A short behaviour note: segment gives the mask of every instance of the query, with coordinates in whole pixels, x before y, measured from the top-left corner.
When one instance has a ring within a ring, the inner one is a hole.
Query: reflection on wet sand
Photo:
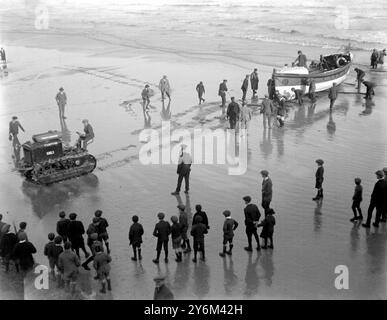
[[[323,200],[321,199],[316,201],[316,207],[314,210],[314,230],[315,232],[319,232],[321,231],[322,221],[322,210],[321,212]]]
[[[22,186],[22,193],[30,199],[32,207],[34,213],[41,218],[48,213],[52,212],[52,211],[56,205],[62,206],[65,202],[70,200],[74,197],[78,197],[85,193],[93,193],[98,186],[99,182],[97,176],[93,174],[88,174],[88,175],[68,180],[48,186],[42,185],[37,185],[27,181],[23,181]]]
[[[209,293],[210,287],[210,269],[208,265],[204,262],[199,262],[201,263],[196,263],[193,267],[193,280],[194,282],[193,287],[193,291],[197,298],[201,299],[205,298],[208,293]]]
[[[255,296],[258,292],[259,282],[259,278],[257,274],[257,267],[259,260],[260,254],[257,255],[253,262],[252,254],[248,254],[248,261],[246,269],[245,281],[246,287],[245,285],[244,295],[249,298]]]
[[[271,140],[271,136],[272,130],[270,130],[264,129],[262,135],[262,139],[260,143],[260,148],[264,158],[267,159],[271,154],[273,150],[273,145]]]
[[[365,107],[363,111],[360,114],[360,115],[367,116],[372,114],[373,108],[375,105],[375,103],[371,100],[366,100],[364,104],[362,105]]]
[[[232,295],[236,286],[238,282],[238,278],[235,273],[234,268],[234,264],[231,255],[228,260],[227,257],[223,258],[224,281],[224,285],[225,293],[228,295]]]
[[[274,269],[273,256],[273,251],[269,250],[268,249],[260,258],[260,262],[264,272],[264,276],[263,277],[265,280],[265,284],[270,287],[272,285],[274,273],[275,267]]]
[[[336,124],[333,120],[333,113],[331,109],[329,115],[329,120],[327,124],[327,132],[329,133],[330,137],[334,137],[333,136],[336,131]]]
[[[165,107],[165,103],[163,99],[162,101],[162,109],[160,115],[161,113],[161,118],[163,121],[167,121],[171,119],[171,105],[170,107],[171,101],[169,100],[166,109]]]
[[[70,146],[71,138],[71,133],[67,126],[66,122],[64,118],[60,117],[60,121],[62,136],[62,140],[65,146]]]
[[[151,117],[149,113],[149,111],[143,110],[144,122],[144,129],[146,129],[151,128]]]

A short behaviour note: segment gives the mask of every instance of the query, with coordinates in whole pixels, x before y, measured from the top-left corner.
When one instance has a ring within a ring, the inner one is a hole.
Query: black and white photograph
[[[153,300],[194,301],[196,314],[242,314],[240,303],[251,300],[387,300],[387,68],[384,64],[387,45],[387,2],[383,0],[48,0],[0,0],[0,300],[150,300],[142,315],[157,315],[163,311],[152,304]],[[170,309],[178,314],[191,311]]]

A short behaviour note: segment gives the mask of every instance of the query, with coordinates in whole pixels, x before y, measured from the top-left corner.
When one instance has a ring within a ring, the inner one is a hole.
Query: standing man
[[[307,59],[305,53],[304,55],[300,49],[298,52],[298,56],[294,62],[295,65],[301,67],[305,67],[306,69],[307,65]]]
[[[183,241],[182,244],[182,248],[185,249],[184,253],[188,253],[191,252],[191,248],[189,239],[187,234],[189,226],[188,221],[188,216],[186,212],[185,211],[185,207],[183,204],[179,204],[177,207],[179,210],[179,223],[181,232],[181,236]]]
[[[149,109],[150,99],[150,89],[148,84],[146,84],[141,94],[143,102],[143,109],[144,111]]]
[[[191,168],[192,163],[192,159],[191,155],[187,152],[183,151],[188,147],[184,144],[182,144],[181,147],[181,152],[179,157],[177,170],[178,178],[176,191],[175,191],[170,194],[174,195],[178,195],[180,192],[182,181],[184,177],[185,183],[185,193],[188,194],[189,192],[189,179]]]
[[[59,114],[60,118],[66,119],[66,117],[64,115],[65,111],[65,107],[67,103],[67,97],[65,92],[64,91],[63,87],[61,87],[55,98],[58,106],[59,108]]]
[[[237,121],[239,121],[240,108],[238,103],[235,102],[235,98],[233,97],[231,97],[231,102],[228,106],[227,111],[227,116],[229,120],[230,125],[230,129],[235,129]]]
[[[329,90],[328,98],[330,99],[330,109],[331,111],[333,107],[336,99],[337,99],[338,93],[336,83],[333,83],[332,87]]]
[[[57,223],[57,225],[56,230],[58,235],[62,237],[64,243],[67,242],[68,236],[68,228],[70,221],[70,220],[66,218],[66,213],[63,211],[62,210],[59,214],[60,219]]]
[[[261,111],[260,111],[263,115],[263,124],[265,129],[266,127],[266,121],[267,121],[269,129],[271,129],[272,121],[272,117],[274,113],[274,105],[272,99],[271,101],[266,93],[265,96],[265,97],[262,102]]]
[[[160,275],[154,278],[154,279],[156,286],[154,293],[154,300],[174,300],[174,296],[172,292],[170,290],[165,284],[165,276]]]
[[[309,90],[308,94],[310,99],[312,103],[315,103],[316,101],[315,91],[316,89],[316,84],[314,79],[310,79],[309,82]]]
[[[168,80],[166,75],[165,74],[161,80],[160,80],[159,84],[159,88],[161,92],[162,98],[163,101],[165,97],[166,94],[169,100],[171,100],[170,93],[170,87],[169,80]]]
[[[35,264],[34,259],[32,255],[36,253],[37,251],[33,244],[29,242],[25,233],[20,233],[18,236],[19,241],[15,246],[13,250],[12,256],[15,261],[19,266],[24,275],[33,268],[34,264]]]
[[[380,221],[384,223],[387,222],[387,189],[385,189],[384,202],[383,209]],[[387,186],[387,167],[384,167],[383,170],[384,174],[385,186]]]
[[[95,218],[97,218],[99,222],[98,226],[97,227],[98,235],[98,239],[100,242],[105,244],[107,251],[108,254],[110,254],[109,240],[109,236],[107,231],[107,227],[109,226],[108,220],[103,217],[102,216],[102,210],[96,210],[95,213]]]
[[[205,90],[204,85],[202,81],[200,81],[198,85],[197,83],[196,90],[198,94],[199,104],[202,104],[200,103],[205,102],[205,98],[204,100],[203,95],[205,92]]]
[[[205,262],[205,245],[204,240],[205,236],[204,235],[208,233],[206,225],[202,223],[202,219],[201,216],[197,216],[195,222],[195,223],[192,227],[191,231],[191,235],[193,238],[194,257],[192,261],[195,263],[197,262],[197,253],[201,251],[201,260]]]
[[[245,101],[246,97],[246,95],[248,88],[249,80],[249,76],[248,73],[243,81],[241,88],[243,94],[242,95],[242,101]]]
[[[80,257],[79,253],[79,249],[82,249],[87,259],[90,255],[86,250],[83,236],[85,233],[84,224],[80,221],[76,220],[77,214],[75,213],[70,213],[69,218],[70,218],[70,222],[68,228],[68,238],[71,243],[72,251],[73,249],[76,253],[78,257]]]
[[[258,88],[259,79],[258,75],[258,71],[256,67],[253,72],[250,74],[250,78],[251,88],[253,92],[253,97],[256,97],[257,92]]]
[[[355,68],[354,70],[357,74],[357,87],[358,91],[360,91],[361,83],[362,83],[365,76],[365,72],[362,70],[358,68]]]
[[[2,47],[0,50],[1,60],[5,62],[6,62],[6,56],[5,51]]]
[[[221,104],[222,110],[222,114],[226,113],[225,112],[226,102],[226,92],[228,91],[227,84],[227,80],[223,80],[223,81],[219,86],[218,95],[221,97],[222,101],[222,106]]]
[[[371,195],[370,205],[369,205],[366,223],[361,225],[366,228],[370,228],[370,225],[374,209],[376,208],[376,216],[373,225],[376,229],[379,225],[386,200],[385,199],[387,192],[387,186],[383,171],[379,170],[375,172],[377,178],[377,182],[375,183],[373,191]]]
[[[315,201],[320,199],[323,198],[323,191],[322,184],[324,180],[324,168],[323,166],[324,162],[322,159],[318,159],[314,162],[316,162],[318,166],[315,176],[316,180],[315,187],[317,190],[317,195],[312,199],[315,200]]]
[[[157,255],[156,259],[153,260],[154,263],[158,264],[162,248],[164,248],[165,256],[164,262],[168,263],[168,249],[169,235],[171,232],[171,228],[170,224],[166,221],[164,221],[165,214],[161,212],[157,214],[159,221],[155,226],[154,233],[153,231],[153,236],[157,237],[157,244],[156,249]]]
[[[18,120],[18,118],[17,116],[13,116],[12,119],[9,124],[9,138],[10,142],[12,139],[12,143],[14,148],[18,148],[22,146],[21,145],[17,136],[19,132],[19,127],[24,133],[25,131],[24,129]]]
[[[257,244],[257,248],[255,248],[259,251],[261,249],[260,246],[259,238],[257,232],[257,225],[259,221],[261,215],[259,210],[257,206],[256,205],[251,203],[251,198],[250,196],[246,196],[242,198],[245,202],[246,207],[244,208],[245,220],[246,229],[246,233],[248,240],[248,247],[243,248],[248,252],[252,252],[252,235],[253,237],[253,234]]]
[[[275,82],[273,78],[274,77],[270,78],[269,79],[267,83],[268,90],[268,94],[270,99],[273,100],[275,95]]]
[[[83,119],[82,122],[84,126],[84,134],[77,132],[79,134],[79,138],[77,144],[78,148],[81,148],[87,151],[87,147],[88,143],[91,143],[95,136],[94,133],[92,126],[90,125],[88,120],[87,119]]]
[[[262,184],[262,204],[261,202],[262,207],[265,211],[265,213],[270,209],[270,205],[272,198],[272,182],[269,176],[269,172],[267,170],[263,170],[260,172],[263,179]]]

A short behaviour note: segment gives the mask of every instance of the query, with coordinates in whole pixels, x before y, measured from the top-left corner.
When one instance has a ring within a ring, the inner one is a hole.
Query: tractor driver
[[[89,123],[87,119],[85,119],[81,121],[84,125],[84,134],[77,132],[79,134],[79,138],[77,142],[77,147],[80,148],[81,148],[87,151],[87,145],[92,142],[93,142],[94,136],[93,128],[92,127]]]

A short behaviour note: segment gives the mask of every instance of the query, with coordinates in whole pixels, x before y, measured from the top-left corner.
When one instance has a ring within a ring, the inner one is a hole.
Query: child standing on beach
[[[231,218],[231,212],[228,210],[226,210],[222,213],[225,217],[225,219],[223,227],[223,251],[218,254],[222,257],[225,257],[225,254],[232,255],[233,242],[234,232],[235,230],[238,226],[238,222]],[[227,243],[229,243],[229,248],[228,252],[226,249],[227,247]]]
[[[110,292],[112,290],[111,285],[110,276],[109,278],[110,270],[110,266],[111,258],[107,253],[103,252],[102,248],[100,246],[96,246],[98,247],[95,247],[95,254],[94,261],[93,265],[97,273],[98,278],[101,284],[101,288],[100,292],[102,293],[106,293],[106,285],[107,283],[107,288]]]
[[[202,223],[202,217],[200,216],[196,216],[195,221],[195,222],[192,227],[191,231],[191,235],[193,238],[194,257],[192,261],[197,263],[197,252],[201,252],[202,256],[200,260],[205,261],[205,251],[204,238],[204,234],[208,233],[206,225]]]
[[[182,251],[181,244],[182,240],[181,231],[181,226],[176,215],[171,217],[172,224],[171,228],[172,246],[175,251],[176,257],[175,261],[177,262],[181,262],[182,260]]]
[[[362,212],[360,206],[360,204],[362,200],[362,195],[363,189],[361,184],[361,180],[360,178],[356,178],[354,179],[356,187],[355,185],[355,187],[354,194],[352,198],[353,202],[352,206],[352,210],[354,214],[354,217],[349,221],[353,222],[357,220],[361,220],[363,219]],[[357,211],[360,214],[358,215],[357,216]]]
[[[164,248],[165,256],[164,262],[168,263],[168,247],[169,235],[171,232],[171,228],[170,224],[166,221],[164,221],[165,214],[161,212],[157,215],[159,221],[155,226],[154,233],[153,231],[153,236],[157,237],[157,244],[156,249],[157,255],[156,259],[153,260],[154,263],[158,264],[162,248]]]
[[[139,219],[137,215],[134,215],[132,218],[133,223],[129,231],[129,245],[131,245],[133,249],[134,256],[131,258],[133,261],[137,261],[137,252],[138,254],[138,259],[141,260],[142,259],[141,252],[142,235],[144,234],[144,230],[142,225],[138,222]]]
[[[49,233],[48,236],[49,242],[45,245],[44,250],[44,255],[47,256],[49,262],[50,272],[53,278],[55,278],[55,263],[51,254],[52,250],[52,249],[55,245],[54,241],[55,237],[55,234],[53,233]]]
[[[265,249],[269,248],[273,249],[273,235],[274,231],[275,219],[273,215],[275,213],[273,209],[270,208],[270,209],[265,212],[265,218],[259,225],[258,223],[258,227],[263,227],[260,236],[264,241],[264,245],[260,248]],[[268,239],[270,240],[270,244],[269,246],[267,245]]]

